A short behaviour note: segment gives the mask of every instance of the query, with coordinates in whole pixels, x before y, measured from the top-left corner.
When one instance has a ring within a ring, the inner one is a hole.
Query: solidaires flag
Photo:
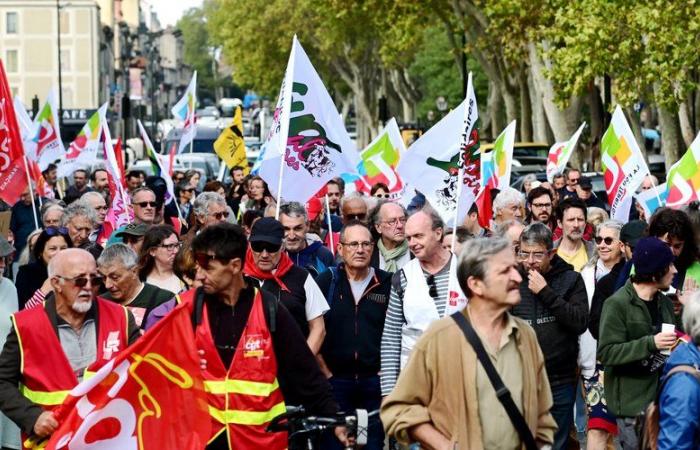
[[[245,143],[243,135],[242,108],[239,105],[235,111],[231,125],[223,130],[214,143],[214,149],[216,153],[226,165],[230,169],[236,166],[242,167],[245,175],[249,174],[250,170],[247,157]]]

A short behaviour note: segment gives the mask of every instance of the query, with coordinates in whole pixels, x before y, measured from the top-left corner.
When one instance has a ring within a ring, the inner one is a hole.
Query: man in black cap
[[[144,237],[149,228],[149,225],[142,223],[132,223],[127,225],[124,229],[115,234],[116,237],[122,239],[125,244],[134,250],[137,255],[140,254],[141,247],[143,243]]]
[[[325,337],[325,328],[323,316],[329,308],[324,296],[316,283],[307,271],[300,267],[294,265],[287,252],[282,249],[282,244],[284,236],[284,228],[280,222],[270,217],[265,217],[255,222],[251,231],[244,269],[244,274],[258,281],[262,289],[275,295],[291,314],[299,326],[309,346],[314,354],[318,353]]]
[[[635,428],[636,417],[654,398],[666,356],[661,352],[671,348],[677,340],[675,332],[664,330],[676,323],[672,301],[661,292],[669,288],[677,271],[673,263],[675,257],[668,245],[653,236],[638,241],[633,253],[634,273],[626,284],[605,302],[602,311],[597,356],[605,368],[604,385],[609,410],[616,415],[620,441],[623,450],[637,449],[639,444]]]
[[[576,187],[576,191],[578,198],[584,201],[587,207],[598,207],[605,210],[606,206],[593,192],[592,180],[588,177],[583,176]]]
[[[640,239],[647,235],[647,226],[646,222],[639,220],[627,222],[620,231],[620,240],[623,244],[623,251],[624,259],[614,265],[610,272],[601,278],[595,286],[595,290],[592,298],[589,322],[589,329],[594,338],[598,339],[599,335],[600,316],[603,308],[603,302],[615,293],[615,285],[624,285],[629,275],[632,264],[632,257],[634,249]],[[624,281],[619,281],[624,274]]]

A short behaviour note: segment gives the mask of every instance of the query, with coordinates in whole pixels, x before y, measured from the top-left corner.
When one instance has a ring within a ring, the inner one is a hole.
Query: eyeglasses
[[[227,211],[221,211],[223,212],[219,212],[211,214],[216,220],[221,220],[225,218],[227,219],[229,216],[229,212]]]
[[[367,215],[366,213],[363,213],[359,214],[349,214],[343,216],[348,220],[365,220]]]
[[[607,245],[609,246],[613,244],[616,240],[615,238],[610,237],[606,237],[604,238],[600,236],[596,236],[594,239],[596,244],[599,245],[603,242]]]
[[[261,241],[256,241],[254,242],[250,242],[250,245],[253,252],[260,253],[266,251],[271,254],[280,251],[281,247],[281,244],[275,244],[267,242]]]
[[[394,227],[398,225],[400,223],[403,225],[405,225],[407,221],[407,217],[399,217],[401,218],[396,218],[384,221],[382,222],[385,224]]]
[[[47,235],[51,237],[58,236],[64,236],[64,237],[68,235],[68,229],[65,227],[58,227],[48,226],[44,231]]]
[[[369,249],[373,247],[374,246],[374,242],[368,241],[363,241],[361,242],[355,241],[346,243],[344,242],[340,242],[340,244],[349,248],[354,251],[355,251],[361,246],[365,249]]]
[[[575,185],[579,183],[580,178],[569,178],[568,181],[573,185]]]
[[[182,243],[180,242],[176,242],[178,243],[168,244],[162,244],[158,246],[165,249],[168,251],[179,250],[177,249],[181,248]]]
[[[520,261],[526,261],[530,259],[532,256],[532,259],[536,262],[540,262],[546,258],[547,254],[546,252],[530,252],[518,251],[517,256]]]
[[[90,276],[79,276],[71,278],[60,276],[62,275],[56,275],[56,277],[73,284],[77,287],[82,288],[86,286],[89,281],[92,287],[101,286],[103,283],[103,277],[95,274],[91,274]]]
[[[194,256],[195,261],[202,269],[207,270],[209,269],[209,265],[211,261],[215,259],[224,262],[229,261],[226,259],[220,258],[215,255],[210,255],[206,253],[195,253]]]
[[[437,297],[438,293],[437,291],[437,287],[435,281],[435,276],[431,274],[426,279],[426,281],[429,287],[429,295],[433,298]]]
[[[158,203],[154,201],[154,202],[145,201],[143,202],[133,203],[136,205],[137,205],[142,208],[150,207],[154,208],[158,207]]]
[[[552,208],[552,203],[533,203],[532,202],[531,207],[536,208]]]

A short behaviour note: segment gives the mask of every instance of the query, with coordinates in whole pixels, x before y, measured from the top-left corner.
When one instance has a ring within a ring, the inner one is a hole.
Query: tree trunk
[[[411,79],[409,73],[404,69],[393,69],[389,71],[389,77],[391,81],[391,85],[400,99],[402,108],[402,117],[403,122],[410,123],[416,121],[416,105],[421,96],[420,92]]]
[[[528,70],[528,84],[529,86],[532,115],[533,137],[535,142],[540,142],[549,144],[547,119],[544,110],[541,96],[534,86],[534,82],[531,70]]]
[[[662,152],[665,156],[665,162],[667,170],[673,164],[680,159],[682,152],[682,141],[681,130],[678,118],[678,113],[667,109],[658,105],[658,115],[661,132],[663,137],[661,142]]]
[[[507,124],[518,118],[518,102],[514,92],[511,91],[510,88],[503,83],[501,87],[501,92],[504,102],[505,106],[506,120]]]
[[[641,123],[639,117],[632,107],[624,107],[623,110],[625,114],[633,134],[645,158],[647,153],[646,151],[645,140],[641,132]]]
[[[599,88],[592,80],[589,85],[586,101],[588,105],[590,114],[590,121],[589,125],[590,135],[590,143],[587,155],[581,160],[589,163],[590,170],[596,170],[596,163],[599,157],[599,144],[604,132],[604,111]],[[578,148],[583,148],[580,144]]]
[[[498,86],[495,82],[489,80],[488,103],[488,109],[490,117],[491,129],[490,140],[495,140],[495,139],[504,127],[501,118],[501,111],[503,104],[503,99]]]
[[[679,123],[682,137],[686,148],[690,146],[695,137],[694,127],[693,126],[691,116],[688,105],[689,101],[681,102],[678,113]]]
[[[527,72],[523,69],[519,75],[518,80],[520,92],[520,122],[519,120],[520,138],[521,142],[532,142],[533,138],[532,111],[532,106],[530,98],[530,91],[529,89]]]

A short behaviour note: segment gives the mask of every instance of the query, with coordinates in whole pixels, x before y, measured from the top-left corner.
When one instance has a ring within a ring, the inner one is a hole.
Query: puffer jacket
[[[658,450],[671,450],[700,449],[700,382],[693,375],[686,373],[676,373],[668,380],[661,394],[660,401],[660,428],[658,442]],[[700,369],[700,350],[696,344],[690,343],[684,343],[674,350],[666,363],[664,370],[664,376],[673,368],[679,365],[690,365]]]

